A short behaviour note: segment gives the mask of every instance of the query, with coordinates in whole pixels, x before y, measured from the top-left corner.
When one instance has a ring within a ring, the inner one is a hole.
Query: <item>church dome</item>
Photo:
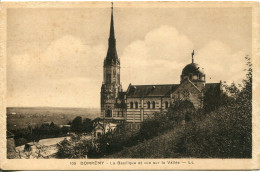
[[[194,63],[189,63],[191,64],[186,65],[182,71],[182,75],[184,76],[188,76],[189,74],[196,75],[200,74],[204,74],[204,73],[201,68],[200,68],[198,64]]]
[[[182,71],[181,78],[181,82],[185,80],[187,77],[190,81],[197,82],[205,82],[205,75],[203,71],[203,67],[202,69],[198,64],[194,63],[194,57],[193,57],[195,53],[194,54],[194,50],[193,49],[192,56],[192,63],[189,64],[184,67]]]

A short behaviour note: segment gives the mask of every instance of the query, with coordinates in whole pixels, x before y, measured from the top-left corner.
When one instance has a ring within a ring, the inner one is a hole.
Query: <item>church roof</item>
[[[160,85],[132,85],[130,84],[126,93],[127,97],[146,97],[165,96],[170,96],[170,94],[176,90],[180,84],[176,84]],[[212,89],[220,90],[221,84],[219,83],[206,83],[205,85],[204,92],[211,88]]]
[[[176,84],[160,85],[132,85],[130,84],[127,91],[127,97],[141,97],[158,96],[170,96],[170,93],[176,89],[179,85],[180,84]]]

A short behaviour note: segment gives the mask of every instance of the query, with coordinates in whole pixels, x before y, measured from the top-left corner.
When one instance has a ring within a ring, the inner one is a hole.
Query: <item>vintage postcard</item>
[[[116,2],[0,2],[0,9],[0,113],[1,124],[0,147],[0,168],[4,170],[183,170],[249,170],[260,168],[259,106],[260,75],[259,40],[260,9],[258,2]]]

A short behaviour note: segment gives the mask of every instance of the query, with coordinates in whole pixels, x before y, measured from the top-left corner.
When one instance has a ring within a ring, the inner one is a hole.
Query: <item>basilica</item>
[[[101,118],[105,121],[116,121],[117,123],[126,122],[130,129],[139,129],[140,125],[143,121],[151,116],[156,112],[166,112],[170,105],[175,103],[174,102],[178,99],[191,101],[196,109],[203,107],[203,96],[206,91],[211,88],[221,90],[221,83],[206,83],[206,76],[202,69],[194,61],[194,50],[192,53],[191,63],[186,65],[183,69],[179,81],[173,84],[145,85],[129,85],[126,91],[123,91],[120,79],[120,60],[117,53],[114,27],[113,12],[113,6],[111,9],[111,14],[110,33],[108,41],[108,49],[107,54],[104,60],[103,69],[103,82],[101,88]]]

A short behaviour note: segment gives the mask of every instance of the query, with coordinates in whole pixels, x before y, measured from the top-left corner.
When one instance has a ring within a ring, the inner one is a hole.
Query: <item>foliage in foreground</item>
[[[90,147],[92,147],[92,143],[91,140],[82,139],[79,135],[73,135],[70,140],[66,139],[65,139],[57,145],[58,151],[56,155],[57,158],[64,159],[68,158],[71,159],[81,159],[86,158]]]

